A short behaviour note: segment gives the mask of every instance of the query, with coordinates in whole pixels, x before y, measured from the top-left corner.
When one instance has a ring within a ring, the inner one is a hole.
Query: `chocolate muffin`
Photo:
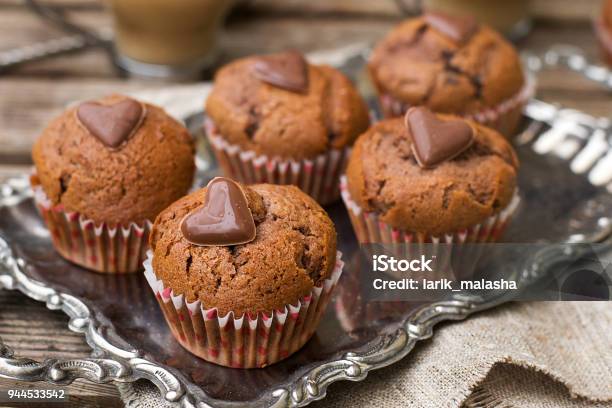
[[[207,187],[182,198],[160,213],[154,224],[150,240],[153,258],[146,266],[149,281],[158,297],[174,335],[185,348],[204,359],[226,366],[258,367],[276,362],[299,349],[313,333],[341,271],[341,265],[336,253],[336,233],[332,222],[322,208],[312,199],[295,187],[264,184],[244,186],[222,176],[212,180]],[[227,337],[232,339],[226,344],[220,334],[237,329],[238,325],[248,328]],[[243,350],[250,343],[253,349]]]
[[[496,240],[509,216],[516,206],[515,198],[518,163],[513,149],[498,132],[472,121],[449,115],[435,114],[423,107],[409,109],[404,119],[389,119],[377,123],[358,139],[347,169],[345,199],[359,240],[363,242],[410,242],[416,240],[430,242],[441,237],[449,242]]]
[[[600,47],[602,56],[608,65],[612,65],[612,1],[608,0],[604,1],[600,16],[595,19],[594,23],[595,31]]]
[[[431,12],[404,22],[391,31],[375,48],[368,64],[371,78],[379,95],[382,110],[386,117],[399,117],[411,106],[425,106],[434,111],[464,116],[497,129],[507,136],[513,135],[519,123],[523,107],[532,91],[524,74],[519,57],[514,47],[497,32],[485,25],[479,25],[472,17],[453,17],[440,13]]]
[[[192,184],[195,168],[193,140],[185,127],[165,113],[161,108],[119,95],[114,95],[99,100],[82,103],[66,111],[48,125],[34,145],[32,155],[36,170],[33,183],[39,205],[51,231],[54,243],[61,255],[78,264],[94,270],[108,272],[126,272],[139,270],[146,247],[146,237],[151,222],[159,212],[187,192]]]
[[[348,150],[358,135],[365,131],[370,121],[367,106],[347,77],[337,70],[329,66],[309,64],[300,53],[293,51],[266,56],[253,56],[235,61],[225,66],[216,74],[213,89],[206,103],[208,135],[225,174],[245,183],[295,184],[323,204],[338,198],[337,178],[345,166]]]

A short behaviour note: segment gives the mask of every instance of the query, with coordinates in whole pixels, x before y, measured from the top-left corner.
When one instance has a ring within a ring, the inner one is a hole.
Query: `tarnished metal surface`
[[[503,294],[487,299],[457,295],[443,302],[405,305],[401,308],[372,309],[359,302],[358,271],[351,258],[358,248],[341,203],[328,208],[338,228],[341,249],[347,258],[347,268],[339,284],[334,307],[330,307],[315,338],[293,358],[260,370],[233,370],[212,365],[193,357],[179,347],[168,332],[154,299],[140,276],[116,278],[84,272],[60,259],[52,249],[49,237],[32,204],[26,176],[0,185],[0,287],[19,291],[46,304],[49,309],[62,309],[70,318],[70,329],[84,334],[96,358],[69,360],[54,359],[41,362],[17,358],[0,340],[0,376],[26,381],[46,381],[63,385],[79,377],[98,382],[127,381],[146,378],[154,382],[168,401],[179,401],[183,407],[208,406],[298,407],[324,397],[328,386],[337,380],[363,380],[369,371],[392,364],[407,355],[418,341],[432,336],[434,325],[442,320],[458,320],[508,300]],[[507,234],[508,239],[517,242],[598,242],[610,237],[612,206],[612,153],[609,120],[592,117],[573,110],[567,110],[533,99],[526,110],[526,130],[515,140],[522,163],[520,183],[523,206]],[[528,66],[539,69],[548,64],[565,62],[587,69],[565,53],[557,52],[553,62],[529,55]],[[202,182],[214,173],[214,166],[197,178]],[[364,64],[358,55],[351,58],[351,64]],[[202,115],[188,122],[198,123]],[[592,72],[591,77],[598,79],[601,75]]]

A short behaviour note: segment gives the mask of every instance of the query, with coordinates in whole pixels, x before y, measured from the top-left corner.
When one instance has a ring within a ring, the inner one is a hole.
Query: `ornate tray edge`
[[[182,407],[211,406],[202,401],[196,401],[191,393],[193,385],[187,384],[187,390],[180,379],[169,370],[144,358],[138,351],[121,349],[111,344],[102,333],[103,326],[84,302],[77,298],[50,288],[44,284],[28,277],[23,271],[24,262],[13,255],[11,248],[5,240],[0,237],[0,289],[18,290],[30,298],[44,303],[49,310],[62,310],[69,318],[69,330],[83,333],[94,354],[110,358],[50,359],[40,362],[25,358],[16,357],[11,349],[0,340],[0,376],[27,382],[44,381],[59,385],[66,385],[79,378],[101,383],[112,382],[132,382],[145,377],[155,383],[168,402],[180,402]],[[258,401],[257,405],[277,407],[300,407],[325,397],[327,388],[331,383],[341,380],[362,381],[369,371],[390,365],[406,356],[413,348],[417,341],[429,338],[433,335],[433,327],[443,320],[461,320],[473,313],[503,303],[503,298],[487,302],[461,298],[432,304],[422,308],[399,329],[394,333],[384,337],[370,349],[362,353],[348,353],[341,359],[318,366],[294,383],[291,388],[278,388],[265,400]],[[28,191],[20,191],[10,197],[13,203],[28,197]],[[218,400],[220,406],[238,405]]]
[[[70,318],[69,329],[82,333],[93,350],[93,355],[108,356],[113,358],[61,359],[50,359],[40,362],[17,357],[0,339],[0,376],[25,381],[45,381],[57,384],[68,384],[79,377],[96,382],[130,382],[143,378],[149,379],[157,385],[168,402],[179,402],[182,407],[211,406],[195,396],[202,392],[195,386],[163,367],[143,358],[138,351],[121,349],[108,342],[101,331],[102,326],[84,302],[70,295],[56,291],[26,276],[23,272],[24,262],[14,256],[7,242],[0,238],[0,288],[18,290],[31,298],[45,303],[47,308],[54,310],[60,309]],[[287,388],[279,388],[254,404],[258,406],[287,407],[300,407],[325,397],[328,385],[340,380],[360,381],[366,378],[369,371],[390,365],[406,356],[413,348],[417,341],[430,338],[437,323],[447,320],[461,320],[476,312],[493,307],[504,302],[504,297],[484,302],[473,298],[457,298],[452,300],[432,304],[422,308],[394,333],[384,337],[370,349],[362,353],[348,353],[341,359],[318,366]],[[533,55],[527,55],[527,66],[536,72],[546,66],[563,65],[609,87],[612,85],[610,72],[606,68],[588,64],[583,55],[571,48],[557,46],[549,49],[543,58]],[[610,127],[606,119],[597,119],[569,110],[565,111],[547,103],[535,101],[528,108],[528,116],[536,120],[536,124],[552,124],[557,118],[565,116],[579,122],[586,118],[584,125],[599,129]],[[13,205],[28,197],[30,192],[24,179],[13,179],[0,186],[0,206]],[[576,241],[595,241],[610,233],[609,225],[602,225],[601,231],[597,231],[591,236],[576,237]],[[234,406],[239,404],[222,401],[210,401],[219,406]]]
[[[178,378],[160,366],[143,358],[139,351],[121,349],[110,343],[106,338],[102,330],[103,326],[84,302],[74,296],[54,290],[42,283],[30,278],[23,272],[24,262],[14,256],[8,243],[0,236],[0,289],[18,290],[30,298],[44,303],[49,310],[62,310],[69,318],[68,329],[78,333],[83,333],[87,342],[92,348],[92,355],[106,358],[64,359],[47,359],[42,362],[16,357],[13,351],[0,340],[0,377],[32,382],[43,381],[60,385],[67,385],[80,377],[97,383],[118,382],[132,382],[142,378],[148,379],[155,383],[168,401],[177,401],[186,393]],[[28,191],[19,193],[24,198],[28,197]]]

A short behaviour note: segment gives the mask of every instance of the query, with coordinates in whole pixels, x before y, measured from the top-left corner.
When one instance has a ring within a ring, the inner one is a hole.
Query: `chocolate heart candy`
[[[474,17],[470,16],[451,16],[443,13],[435,12],[427,12],[424,16],[425,20],[430,26],[456,41],[460,43],[464,43],[475,33],[478,28],[478,25]]]
[[[441,120],[433,113],[429,109],[422,107],[413,107],[408,110],[405,117],[405,124],[410,131],[412,136],[412,149],[418,163],[422,168],[431,168],[445,161],[450,160],[463,152],[470,147],[474,140],[473,129],[465,121],[459,120]]]
[[[111,105],[104,105],[97,102],[86,102],[79,105],[76,112],[78,120],[89,132],[107,146],[111,148],[117,148],[128,139],[138,129],[144,118],[145,114],[145,110],[142,104],[132,99],[125,99]]]
[[[308,68],[307,63],[302,54],[296,51],[288,51],[283,53],[272,55],[259,57],[254,66],[254,74],[258,79],[271,85],[291,91],[304,93],[308,90]]]
[[[203,246],[227,246],[247,243],[255,239],[256,231],[254,220],[245,195],[240,186],[232,180],[224,177],[216,177],[208,183],[203,206],[198,208],[187,215],[182,221],[181,230],[184,237],[193,244]]]

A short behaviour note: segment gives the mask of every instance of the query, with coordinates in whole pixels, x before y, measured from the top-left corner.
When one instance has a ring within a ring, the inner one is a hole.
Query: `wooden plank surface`
[[[112,92],[123,92],[164,85],[157,82],[136,81],[119,78],[106,53],[100,50],[93,50],[74,55],[51,59],[27,65],[0,76],[0,179],[29,170],[29,148],[46,122],[72,101],[90,98]],[[357,0],[251,0],[247,7],[230,18],[221,41],[222,57],[221,62],[252,53],[275,51],[291,46],[307,51],[340,46],[363,41],[375,42],[401,19],[394,0],[367,1]],[[36,359],[48,357],[86,357],[90,351],[80,335],[67,331],[67,319],[61,313],[49,311],[41,304],[27,299],[15,292],[0,291],[0,336],[21,354]],[[533,33],[519,45],[521,49],[541,51],[553,43],[567,43],[577,45],[592,58],[598,58],[590,20],[599,6],[599,0],[533,0],[533,10],[538,19]],[[539,78],[538,97],[587,111],[592,114],[609,116],[612,111],[611,92],[567,72],[553,71]],[[62,36],[62,32],[38,20],[23,8],[21,0],[0,0],[0,51]],[[46,4],[65,9],[76,22],[95,29],[109,27],[111,22],[99,0],[46,0]],[[76,399],[71,406],[113,407],[122,405],[113,386],[78,382],[67,389]],[[11,382],[0,380],[0,389],[13,386]]]
[[[342,0],[288,1],[256,0],[247,3],[249,8],[231,17],[220,42],[223,53],[220,63],[250,53],[275,51],[291,46],[307,51],[346,45],[353,42],[374,41],[384,35],[400,18],[394,0],[374,2]],[[0,77],[0,143],[3,147],[0,153],[0,161],[21,163],[28,162],[30,146],[46,122],[59,112],[70,101],[95,97],[110,92],[119,92],[159,85],[118,78],[107,52],[98,49],[26,65],[11,71],[9,76]],[[596,56],[596,47],[589,19],[598,5],[599,1],[536,0],[533,7],[537,14],[546,16],[547,20],[539,24],[527,40],[521,44],[520,48],[541,51],[552,43],[566,43],[580,45],[590,56]],[[0,27],[11,35],[0,36],[0,50],[60,36],[59,30],[41,22],[13,0],[0,0]],[[567,77],[566,73],[549,73],[541,79],[540,94],[544,97],[571,104],[577,99],[583,101],[585,109],[600,115],[609,112],[608,92],[589,84],[577,77]],[[75,22],[99,29],[112,24],[98,1],[52,0],[45,3],[66,8]],[[560,9],[574,17],[570,22],[558,23]],[[317,19],[317,30],[312,30],[312,19]]]
[[[0,146],[0,162],[28,163],[30,147],[44,125],[70,102],[95,97],[111,92],[125,92],[143,88],[164,86],[158,82],[136,81],[104,76],[91,76],[85,72],[98,67],[105,72],[104,63],[109,63],[101,51],[91,51],[79,56],[66,57],[33,64],[17,71],[14,76],[0,77]],[[266,52],[283,49],[290,43],[305,51],[317,50],[322,46],[329,48],[380,38],[394,23],[376,20],[367,24],[360,21],[346,20],[334,20],[317,23],[317,37],[310,35],[310,22],[294,18],[271,19],[260,25],[256,20],[247,20],[233,24],[223,38],[224,60],[257,52]],[[577,102],[588,112],[597,115],[608,115],[612,110],[611,92],[566,71],[551,71],[539,78],[538,96],[542,98],[575,107]],[[565,43],[579,46],[594,60],[598,59],[597,49],[590,23],[581,22],[568,25],[545,23],[535,28],[529,38],[519,44],[521,49],[542,52],[552,43]],[[67,71],[82,70],[86,74],[64,75]]]
[[[68,319],[64,314],[58,311],[50,311],[38,302],[28,299],[17,292],[13,291],[0,290],[0,336],[4,342],[18,352],[20,356],[42,361],[48,358],[79,358],[88,357],[91,351],[88,345],[84,342],[81,334],[73,333],[67,329]],[[77,407],[114,408],[123,406],[118,397],[118,393],[114,385],[110,384],[101,385],[83,381],[78,381],[64,389],[70,398],[68,404],[62,404],[67,408]],[[0,390],[42,387],[42,385],[25,384],[0,378]],[[51,389],[59,387],[44,386]]]
[[[281,1],[275,0],[243,0],[236,2],[260,14],[285,14],[289,13],[305,15],[325,14],[341,14],[355,16],[363,15],[369,18],[373,17],[386,17],[398,15],[398,9],[396,0],[378,0],[374,1],[362,0],[285,0]],[[531,11],[536,17],[563,21],[582,20],[591,18],[599,9],[602,0],[531,0]],[[56,8],[74,10],[102,10],[104,7],[101,0],[45,0],[40,3]],[[23,0],[0,0],[0,9],[23,8]]]

